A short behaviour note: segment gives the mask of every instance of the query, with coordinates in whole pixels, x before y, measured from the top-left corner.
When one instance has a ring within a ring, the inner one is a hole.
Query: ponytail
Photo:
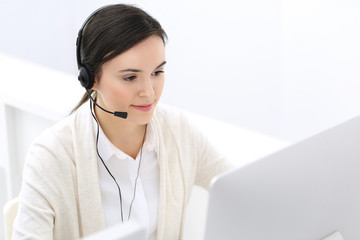
[[[85,93],[82,97],[78,104],[74,107],[70,113],[71,114],[75,112],[79,107],[89,100],[89,96],[88,93]],[[95,90],[90,90],[90,94],[92,94],[94,91]]]

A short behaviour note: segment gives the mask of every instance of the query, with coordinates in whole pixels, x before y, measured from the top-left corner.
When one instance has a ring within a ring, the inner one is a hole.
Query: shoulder
[[[157,130],[164,138],[168,140],[173,139],[177,142],[183,143],[186,142],[195,144],[199,140],[198,135],[198,129],[190,122],[186,113],[182,110],[166,105],[160,104],[157,108],[153,120],[155,126],[156,126]]]
[[[70,126],[71,116],[69,116],[64,119],[58,122],[51,127],[44,130],[33,142],[30,149],[35,148],[37,148],[41,147],[50,151],[58,149],[59,146],[64,139],[63,140],[64,137],[71,136],[71,128]]]
[[[72,162],[74,154],[74,150],[76,143],[78,136],[82,136],[87,134],[92,130],[88,130],[86,134],[81,132],[83,128],[89,128],[89,121],[86,120],[86,113],[86,106],[82,106],[74,113],[66,117],[55,124],[51,127],[44,130],[41,135],[36,138],[31,145],[28,151],[28,157],[27,161],[31,161],[32,163],[49,165],[47,164],[55,164],[57,165],[70,160]]]
[[[89,121],[89,116],[90,114],[86,106],[83,105],[76,111],[58,122],[51,127],[44,130],[42,134],[36,138],[31,147],[42,147],[50,151],[54,151],[55,152],[59,150],[59,148],[63,148],[67,150],[71,149],[74,141],[76,142],[75,135],[82,135],[83,129],[89,129],[92,121]]]
[[[165,124],[171,127],[179,128],[188,126],[189,122],[186,113],[179,109],[178,108],[163,104],[161,104],[157,106],[154,116],[154,120],[162,124]]]
[[[69,119],[68,117],[58,122],[53,126],[44,130],[41,135],[36,138],[32,143],[29,148],[25,164],[35,169],[48,171],[50,166],[57,165],[55,166],[61,165],[59,156],[63,156],[71,154],[66,151],[72,148],[66,148],[66,144],[64,144],[64,138],[68,138],[71,133],[69,126]]]

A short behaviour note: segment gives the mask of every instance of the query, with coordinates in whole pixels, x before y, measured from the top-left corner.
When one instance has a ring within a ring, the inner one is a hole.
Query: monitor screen
[[[245,239],[258,240],[270,239],[283,240],[302,240],[337,239],[354,240],[360,238],[360,116],[316,135],[254,162],[217,177],[213,181],[210,192],[205,235],[206,240],[224,239],[231,240]]]

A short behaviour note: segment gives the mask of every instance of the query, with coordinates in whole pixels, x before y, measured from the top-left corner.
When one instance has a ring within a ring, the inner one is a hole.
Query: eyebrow
[[[142,70],[134,69],[127,69],[119,71],[120,72],[142,72]],[[157,69],[166,64],[168,62],[164,61],[160,64],[160,65],[155,68],[156,69]]]

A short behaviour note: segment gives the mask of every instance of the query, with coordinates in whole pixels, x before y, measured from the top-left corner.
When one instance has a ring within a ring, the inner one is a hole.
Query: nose
[[[141,88],[139,92],[139,96],[142,97],[147,97],[152,98],[154,95],[154,88],[153,84],[152,79],[148,77],[149,78],[143,79],[145,80],[141,82]]]

